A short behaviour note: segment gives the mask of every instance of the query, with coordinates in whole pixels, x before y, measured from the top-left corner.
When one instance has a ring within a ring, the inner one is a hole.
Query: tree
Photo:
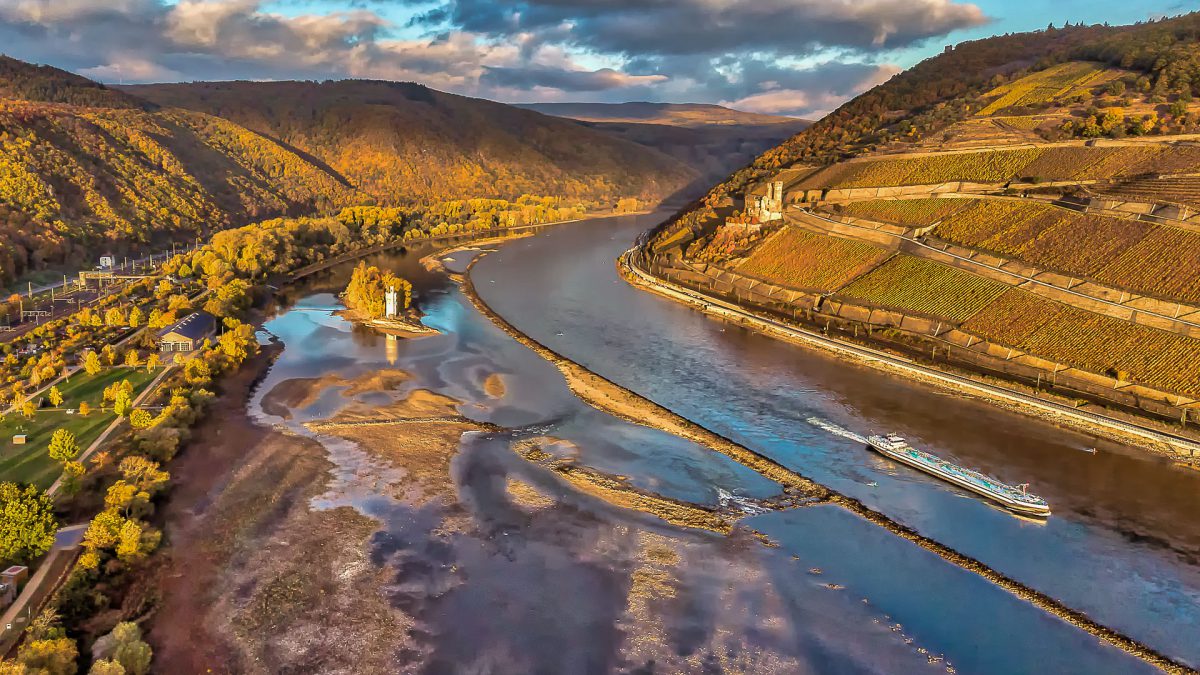
[[[154,417],[148,411],[140,409],[135,409],[130,412],[129,417],[130,426],[136,430],[140,430],[147,429],[154,425]]]
[[[102,348],[101,355],[103,362],[109,366],[115,366],[117,359],[116,350],[110,343]]]
[[[20,487],[10,482],[2,482],[0,486],[0,561],[26,562],[48,551],[53,543],[57,527],[51,498],[33,486]]]
[[[157,353],[152,353],[146,358],[145,365],[147,373],[151,373],[161,364],[161,359]]]
[[[80,451],[80,447],[74,434],[70,431],[66,429],[58,429],[54,431],[49,444],[48,451],[51,458],[63,463],[73,461]]]
[[[85,355],[83,367],[85,371],[88,375],[95,376],[102,370],[102,365],[98,354],[93,349]]]
[[[113,399],[113,407],[114,411],[118,416],[123,417],[128,416],[133,407],[132,400],[130,393],[124,389],[120,389],[116,393]]]
[[[152,659],[152,651],[142,638],[142,633],[138,625],[132,622],[121,622],[115,626],[110,633],[97,639],[93,647],[93,654],[102,660],[106,660],[118,666],[121,670],[104,671],[106,675],[114,673],[128,673],[132,675],[145,675],[149,672]]]
[[[36,406],[31,399],[26,399],[22,405],[22,415],[28,419],[32,419],[36,411]]]
[[[84,401],[79,404],[78,410],[78,414],[85,417],[89,415],[91,410],[91,406],[88,402]]]
[[[128,317],[128,326],[131,328],[136,328],[140,326],[144,318],[142,310],[135,306],[130,311]]]
[[[59,407],[63,404],[64,398],[57,386],[52,386],[49,391],[48,397],[52,406]]]
[[[137,367],[140,363],[140,355],[136,349],[130,349],[125,352],[124,365],[131,367]]]
[[[112,660],[102,659],[94,662],[89,672],[89,675],[126,675],[126,670],[118,661]]]
[[[75,675],[77,668],[78,650],[74,641],[65,637],[58,637],[50,639],[43,639],[28,641],[21,647],[18,653],[18,660],[25,665],[29,672],[41,675]]]
[[[67,494],[76,494],[80,488],[80,479],[85,474],[86,470],[83,464],[77,461],[69,461],[64,463],[61,477],[63,489]]]

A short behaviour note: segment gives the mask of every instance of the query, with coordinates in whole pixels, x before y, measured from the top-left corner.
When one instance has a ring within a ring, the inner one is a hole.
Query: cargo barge
[[[900,436],[893,434],[867,436],[867,443],[874,449],[885,456],[985,497],[1016,513],[1044,518],[1050,516],[1050,510],[1045,500],[1028,492],[1026,484],[1012,486],[978,472],[960,466],[929,453],[912,447]]]

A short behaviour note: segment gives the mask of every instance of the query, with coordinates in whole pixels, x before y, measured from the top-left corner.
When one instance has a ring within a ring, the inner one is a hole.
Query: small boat
[[[895,434],[869,435],[866,443],[883,455],[985,497],[1018,514],[1048,518],[1050,510],[1045,500],[1028,492],[1028,484],[1012,486],[973,470],[960,466],[929,453],[912,447],[901,437]]]

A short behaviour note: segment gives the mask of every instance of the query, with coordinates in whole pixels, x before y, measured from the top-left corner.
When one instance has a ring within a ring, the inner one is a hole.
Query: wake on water
[[[853,440],[862,443],[866,443],[867,439],[863,436],[850,431],[826,420],[814,416],[807,418],[807,422],[832,434]]]

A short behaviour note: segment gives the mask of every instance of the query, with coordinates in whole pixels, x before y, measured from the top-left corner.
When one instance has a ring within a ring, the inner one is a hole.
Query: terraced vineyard
[[[853,202],[844,206],[843,213],[849,216],[913,227],[923,227],[938,221],[966,207],[975,201],[970,199],[928,198],[926,199],[896,200],[881,199]]]
[[[949,320],[956,323],[961,323],[1003,294],[1010,287],[1005,284],[927,260],[901,254],[842,289],[839,294],[875,305]]]
[[[1138,201],[1175,203],[1200,209],[1200,176],[1177,176],[1175,177],[1149,177],[1130,180],[1115,186],[1101,188],[1096,190],[1102,194]]]
[[[1109,264],[1096,273],[1095,279],[1119,287],[1142,289],[1148,294],[1200,305],[1200,234],[1164,227],[1156,227],[1138,243],[1130,247]]]
[[[792,288],[825,291],[837,289],[877,264],[889,254],[886,250],[861,242],[824,235],[790,227],[785,227],[758,246],[748,258],[736,267],[736,272]]]
[[[986,182],[1003,182],[1017,176],[1021,169],[1037,158],[1041,151],[1036,148],[1003,151],[938,154],[925,156],[889,159],[885,157],[875,161],[847,163],[836,165],[826,172],[819,172],[802,183],[816,182],[818,186],[841,188],[934,184],[955,181]]]
[[[992,98],[989,104],[978,112],[980,116],[993,115],[1012,106],[1027,106],[1051,102],[1096,85],[1118,73],[1106,70],[1101,64],[1088,62],[1067,62],[1043,70],[998,87],[985,94],[984,99]]]
[[[986,339],[1095,373],[1104,374],[1167,391],[1200,396],[1200,341],[1107,317],[1039,297],[1018,289],[1010,289],[965,322],[963,328]]]
[[[1090,146],[1073,145],[1007,150],[934,154],[915,157],[880,158],[870,161],[846,162],[832,165],[809,176],[796,185],[801,189],[883,187],[906,185],[925,185],[956,181],[998,183],[1014,180],[1059,181],[1089,181],[1130,178],[1152,174],[1181,174],[1200,173],[1200,146],[1153,144],[1119,146]],[[1200,179],[1188,177],[1132,180],[1129,185],[1130,194],[1155,195],[1166,201],[1186,201],[1200,205]]]

